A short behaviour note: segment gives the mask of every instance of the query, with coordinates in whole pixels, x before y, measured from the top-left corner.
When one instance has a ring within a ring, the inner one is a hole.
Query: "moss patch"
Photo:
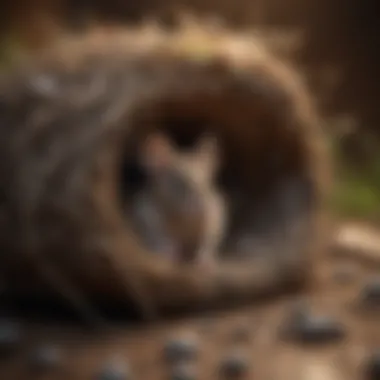
[[[380,223],[380,152],[371,158],[370,162],[366,163],[365,167],[355,168],[346,163],[343,156],[339,150],[339,146],[335,146],[334,149],[336,162],[338,165],[336,185],[331,198],[331,207],[339,216],[344,217],[362,219]]]

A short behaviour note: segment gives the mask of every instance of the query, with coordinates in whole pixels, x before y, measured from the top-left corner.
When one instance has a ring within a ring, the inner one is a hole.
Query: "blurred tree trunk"
[[[31,49],[37,49],[43,46],[54,38],[60,29],[59,18],[60,20],[62,0],[11,0],[3,0],[0,8],[2,29],[2,34],[11,37],[24,46]]]

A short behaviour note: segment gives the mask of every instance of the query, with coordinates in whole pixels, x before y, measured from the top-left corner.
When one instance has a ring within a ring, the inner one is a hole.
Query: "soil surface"
[[[290,296],[257,306],[193,316],[165,322],[150,326],[120,325],[101,335],[87,333],[77,328],[54,324],[20,322],[20,326],[0,320],[0,379],[8,380],[29,379],[111,380],[134,379],[152,380],[169,379],[180,380],[205,379],[321,380],[380,379],[380,245],[376,231],[346,225],[337,236],[337,244],[322,258],[318,269],[319,279],[307,294]]]

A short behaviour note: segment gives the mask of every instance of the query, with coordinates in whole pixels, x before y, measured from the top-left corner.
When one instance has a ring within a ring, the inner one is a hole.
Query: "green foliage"
[[[332,196],[332,204],[333,210],[337,212],[339,215],[351,218],[367,219],[380,221],[380,188],[375,186],[366,179],[364,178],[356,178],[352,177],[339,181]]]
[[[332,208],[339,216],[343,217],[368,220],[375,222],[380,222],[380,152],[372,157],[370,161],[363,167],[354,167],[346,162],[343,155],[336,144],[333,143],[336,162],[338,166],[336,185],[331,198],[331,204]]]
[[[9,36],[5,36],[7,37],[0,38],[0,70],[2,70],[8,67],[12,66],[12,65],[15,61],[15,60],[19,59],[22,49],[20,45],[17,40],[14,39]]]

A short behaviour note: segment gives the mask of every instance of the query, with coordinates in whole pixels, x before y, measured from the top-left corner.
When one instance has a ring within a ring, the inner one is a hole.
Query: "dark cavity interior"
[[[229,207],[229,221],[225,240],[219,256],[222,260],[250,260],[262,255],[276,255],[279,251],[296,253],[306,245],[309,228],[308,220],[314,204],[314,190],[309,171],[307,152],[303,142],[298,134],[289,132],[273,110],[256,107],[253,99],[220,95],[214,96],[197,94],[181,99],[166,99],[144,108],[138,113],[125,149],[126,153],[121,172],[121,196],[124,202],[131,201],[133,193],[139,190],[144,183],[144,172],[136,161],[135,148],[142,139],[153,129],[165,131],[178,146],[184,150],[193,146],[202,133],[211,131],[217,136],[222,148],[223,159],[218,181],[221,188],[226,195]]]

